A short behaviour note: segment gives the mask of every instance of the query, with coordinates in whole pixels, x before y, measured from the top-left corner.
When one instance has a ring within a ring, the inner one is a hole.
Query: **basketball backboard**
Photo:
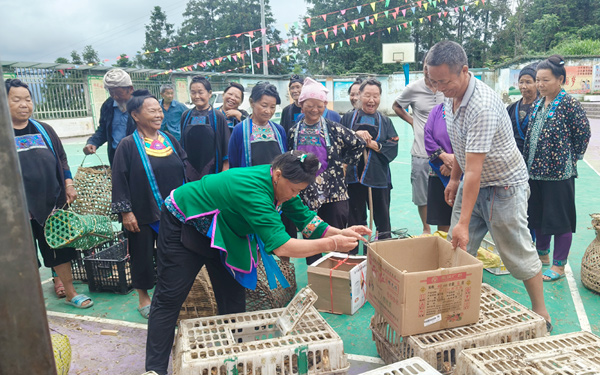
[[[411,63],[415,62],[415,43],[382,43],[382,63],[386,64],[397,63]]]

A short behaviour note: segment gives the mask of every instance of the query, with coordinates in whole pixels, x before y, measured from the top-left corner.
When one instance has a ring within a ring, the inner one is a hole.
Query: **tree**
[[[162,10],[160,6],[155,6],[150,17],[150,23],[145,26],[146,30],[145,35],[145,42],[142,47],[143,51],[139,59],[139,63],[146,68],[163,69],[167,69],[171,67],[171,54],[162,50],[172,47],[174,30],[173,25],[167,22],[167,15]]]
[[[86,45],[83,50],[82,55],[83,60],[85,64],[92,65],[98,65],[100,61],[100,59],[96,50],[90,45]]]
[[[117,59],[116,63],[112,65],[115,67],[123,68],[134,67],[135,65],[131,60],[130,62],[129,56],[123,53]]]
[[[76,50],[73,50],[71,53],[71,59],[72,63],[76,65],[80,65],[83,64],[82,58]]]
[[[55,63],[66,64],[70,63],[69,62],[67,58],[62,57],[58,57],[55,61]]]
[[[261,29],[259,0],[249,0],[241,2],[233,0],[190,0],[187,4],[182,25],[175,36],[173,45],[178,47],[171,52],[171,68],[194,65],[199,70],[220,72],[250,64],[249,54],[253,53],[255,63],[262,63],[262,53],[255,50],[251,52],[248,39],[243,33]],[[281,42],[278,31],[273,28],[274,21],[268,0],[265,0],[265,13],[267,44],[277,44]],[[276,48],[270,48],[268,55],[270,65],[269,69],[273,74],[286,73],[288,68],[279,64],[272,66],[271,60],[280,58],[281,54]],[[261,31],[254,31],[251,36],[253,40],[262,36]],[[257,42],[253,48],[261,46]],[[209,62],[205,67],[201,66],[205,62]]]

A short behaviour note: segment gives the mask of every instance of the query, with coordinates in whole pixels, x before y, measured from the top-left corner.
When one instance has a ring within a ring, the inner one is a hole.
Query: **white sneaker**
[[[149,371],[142,374],[143,375],[159,375],[154,371]]]

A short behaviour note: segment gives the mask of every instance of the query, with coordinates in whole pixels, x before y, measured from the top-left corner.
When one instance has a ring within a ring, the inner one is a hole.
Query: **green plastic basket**
[[[82,215],[66,210],[56,210],[47,219],[44,230],[46,239],[50,247],[56,249],[67,247],[86,250],[105,242],[114,238],[113,228],[109,217],[98,215]]]

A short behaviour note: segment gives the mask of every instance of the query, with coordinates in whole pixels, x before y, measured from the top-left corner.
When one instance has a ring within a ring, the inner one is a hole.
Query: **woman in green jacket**
[[[336,251],[347,252],[356,247],[362,235],[370,235],[371,231],[363,226],[355,226],[343,230],[331,227],[303,204],[298,194],[314,181],[321,164],[316,156],[299,151],[291,151],[276,157],[271,165],[262,165],[245,168],[235,168],[222,173],[209,175],[174,190],[166,200],[162,211],[158,242],[157,267],[158,279],[150,314],[146,352],[146,370],[166,375],[174,334],[174,330],[180,309],[201,267],[206,264],[220,315],[245,311],[245,288],[254,289],[257,280],[256,271],[259,251],[264,263],[272,255],[302,258],[323,252]],[[292,238],[287,234],[280,218],[280,211],[291,219],[309,241]]]

